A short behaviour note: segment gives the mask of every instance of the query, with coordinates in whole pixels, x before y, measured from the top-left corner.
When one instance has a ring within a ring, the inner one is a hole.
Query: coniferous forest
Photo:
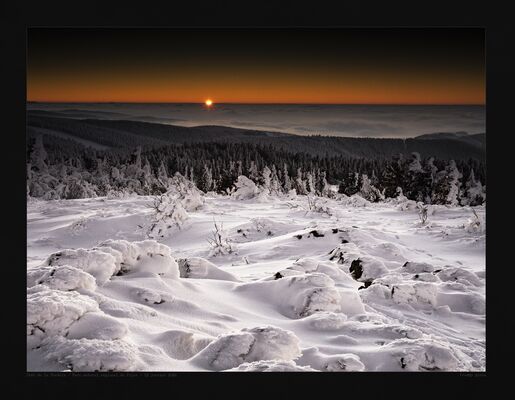
[[[336,191],[348,196],[359,194],[371,202],[404,194],[408,199],[430,204],[479,205],[486,200],[486,167],[483,161],[475,159],[442,160],[431,157],[421,157],[416,151],[408,155],[399,154],[388,158],[371,155],[367,157],[351,157],[343,155],[315,155],[304,152],[292,152],[272,144],[216,142],[209,142],[129,146],[105,149],[92,148],[70,139],[29,131],[27,139],[27,195],[34,198],[51,199],[72,199],[102,196],[119,196],[129,194],[154,195],[166,192],[170,176],[178,173],[190,180],[203,192],[230,193],[239,175],[244,175],[258,185],[268,186],[272,193],[287,193],[293,189],[299,194],[312,194],[331,197]]]

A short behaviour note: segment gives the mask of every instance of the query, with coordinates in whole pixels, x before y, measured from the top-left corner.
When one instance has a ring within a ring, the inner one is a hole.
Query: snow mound
[[[196,364],[208,369],[218,371],[225,370],[236,367],[245,362],[250,362],[264,360],[276,360],[289,361],[298,357],[301,353],[299,345],[299,340],[292,332],[271,326],[266,326],[249,329],[244,329],[239,332],[223,334],[209,344],[192,359]]]
[[[205,337],[189,332],[178,330],[168,330],[157,335],[153,340],[153,342],[161,347],[166,353],[171,358],[182,360],[188,359],[192,357],[207,346],[213,339]]]
[[[357,246],[353,243],[342,243],[333,249],[329,254],[330,258],[328,259],[331,261],[335,261],[339,264],[343,264],[349,259],[354,259],[358,258],[361,254]]]
[[[69,291],[81,289],[94,290],[96,289],[96,282],[94,277],[90,274],[82,270],[75,267],[66,265],[58,267],[45,266],[44,265],[33,268],[27,270],[27,287],[32,287],[38,285],[44,285],[50,288],[65,291]]]
[[[396,367],[396,369],[408,371],[456,371],[460,369],[460,360],[450,346],[441,342],[431,339],[419,340],[401,339],[391,342],[383,347],[384,351],[388,352],[393,359],[388,362],[395,362],[396,366],[392,366],[386,370],[391,370]]]
[[[352,261],[349,271],[354,279],[361,282],[370,282],[387,274],[388,274],[388,270],[382,261],[373,257],[367,256],[362,256],[357,259]]]
[[[265,361],[256,361],[249,363],[244,363],[235,368],[228,369],[224,372],[319,372],[311,367],[305,366],[300,366],[291,361],[264,360]]]
[[[125,322],[100,312],[88,312],[70,326],[66,338],[71,339],[82,339],[80,338],[90,339],[113,340],[123,338],[128,332],[128,328]]]
[[[205,203],[204,197],[201,195],[200,191],[196,190],[188,193],[184,195],[185,196],[181,199],[181,203],[184,209],[189,212],[196,211],[203,207]]]
[[[235,243],[243,243],[265,239],[278,236],[279,235],[283,235],[293,231],[301,229],[303,226],[299,224],[286,223],[274,221],[268,218],[253,218],[250,222],[239,225],[230,230],[230,234],[231,240]]]
[[[46,359],[51,360],[55,360],[73,372],[100,372],[123,371],[130,371],[136,369],[139,361],[137,353],[137,347],[123,340],[76,339],[68,339],[61,337],[56,337],[46,348],[47,353]]]
[[[402,267],[404,272],[415,273],[423,273],[427,272],[429,273],[434,271],[434,267],[431,265],[427,263],[419,262],[406,262]]]
[[[436,284],[421,282],[417,282],[413,284],[405,283],[407,284],[397,284],[392,286],[391,293],[392,299],[395,303],[399,304],[422,305],[430,305],[436,308],[438,290]]]
[[[347,316],[341,313],[327,312],[317,312],[303,319],[303,322],[311,329],[318,331],[334,331],[339,330],[343,327],[346,320],[347,320]]]
[[[392,301],[397,304],[402,305],[408,305],[415,308],[426,309],[436,308],[438,302],[439,290],[437,284],[426,282],[400,281],[395,279],[387,280],[382,278],[375,281],[372,285],[365,289],[360,291],[360,295],[364,302],[370,304],[379,301]]]
[[[240,281],[235,276],[228,272],[222,270],[206,259],[198,257],[189,257],[191,258],[178,259],[178,265],[181,278],[208,279],[214,279],[230,281]]]
[[[484,315],[486,312],[486,304],[485,297],[479,293],[469,292],[459,293],[454,291],[447,293],[443,292],[438,294],[438,304],[447,306],[454,312],[463,312],[480,315]]]
[[[461,283],[467,286],[483,286],[481,281],[476,274],[459,267],[446,266],[436,274],[440,280],[445,282],[450,281]]]
[[[342,196],[341,201],[342,204],[346,206],[359,207],[366,207],[371,205],[372,203],[357,194],[355,194],[351,196]]]
[[[292,270],[306,273],[310,273],[315,272],[327,275],[341,286],[350,288],[354,288],[356,285],[355,281],[346,273],[341,269],[337,267],[333,264],[326,262],[322,262],[307,258],[303,258],[296,260],[292,266],[287,268],[286,270]],[[280,272],[284,272],[284,270]]]
[[[115,274],[123,274],[129,272],[146,272],[160,274],[172,278],[179,278],[178,266],[171,254],[170,248],[153,240],[147,240],[133,243],[123,240],[106,240],[96,247],[91,249],[67,249],[50,255],[42,265],[47,266],[70,266],[84,271],[95,277],[97,285],[102,286]]]
[[[51,254],[43,264],[47,266],[72,266],[82,270],[90,274],[95,277],[97,285],[102,286],[120,269],[116,262],[116,258],[112,255],[103,251],[94,249],[67,249],[62,251]]]
[[[336,289],[334,281],[327,275],[319,273],[306,273],[306,274],[290,276],[271,281],[258,281],[240,285],[236,290],[242,290],[263,300],[271,303],[284,315],[290,318],[296,319],[305,317],[319,311],[324,311],[341,312],[341,307],[342,299],[339,291]],[[362,306],[358,296],[356,300]]]
[[[27,290],[27,336],[31,336],[30,342],[36,345],[43,339],[48,336],[52,336],[62,334],[77,320],[88,312],[98,312],[99,308],[98,303],[89,297],[85,296],[73,291],[65,291],[50,289],[43,285],[39,285]]]
[[[316,347],[304,349],[301,357],[297,361],[298,365],[308,366],[320,371],[329,372],[349,372],[362,371],[366,368],[358,356],[354,354],[338,354],[326,355],[321,353]]]
[[[107,240],[100,244],[101,248],[111,248],[121,253],[121,259],[118,260],[120,273],[135,272],[149,272],[164,275],[168,278],[179,278],[179,271],[177,263],[171,255],[171,249],[167,246],[160,243],[154,240],[147,240],[136,242],[130,242],[123,240]]]
[[[409,200],[408,199],[399,201],[397,208],[398,210],[403,211],[413,211],[418,209],[417,202],[413,200]]]
[[[338,332],[354,337],[362,337],[360,338],[373,337],[391,340],[404,338],[417,339],[422,337],[423,333],[418,329],[404,325],[398,324],[382,323],[378,321],[370,321],[372,322],[364,321],[361,322],[357,321],[347,321]]]

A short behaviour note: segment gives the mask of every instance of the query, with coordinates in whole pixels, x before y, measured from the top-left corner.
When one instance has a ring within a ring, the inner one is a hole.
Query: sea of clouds
[[[49,111],[58,116],[65,116],[71,118],[126,119],[186,126],[209,125],[219,125],[269,131],[278,131],[301,135],[326,135],[356,137],[397,137],[403,138],[438,132],[465,132],[472,134],[485,133],[485,106],[416,106],[394,105],[317,105],[283,104],[215,104],[208,110],[203,104],[158,103],[160,104],[127,103],[28,103],[28,109]]]

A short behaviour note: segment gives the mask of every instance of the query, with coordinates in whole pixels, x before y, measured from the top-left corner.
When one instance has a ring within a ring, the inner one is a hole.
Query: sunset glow
[[[56,29],[34,28],[29,30],[28,46],[27,97],[29,101],[52,102],[153,102],[197,103],[208,93],[217,93],[217,103],[314,103],[337,104],[485,104],[484,32],[480,29],[382,29],[298,30],[148,29]],[[205,106],[210,107],[211,99],[206,99]],[[205,42],[207,33],[212,40]]]

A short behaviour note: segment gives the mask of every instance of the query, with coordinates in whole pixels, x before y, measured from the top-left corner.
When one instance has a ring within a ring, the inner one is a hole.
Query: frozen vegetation
[[[27,205],[27,363],[29,371],[318,371],[341,372],[378,371],[485,371],[485,206],[458,205],[458,170],[450,162],[445,177],[449,188],[440,204],[423,205],[399,192],[385,196],[366,179],[360,178],[360,193],[339,193],[320,177],[319,193],[298,194],[294,184],[286,190],[276,190],[273,171],[262,171],[260,185],[242,175],[225,195],[200,191],[179,176],[168,178],[176,181],[159,196],[120,195],[68,200],[46,200],[29,198]],[[420,159],[413,157],[408,171],[420,171]],[[483,195],[483,188],[470,185],[471,198]],[[297,188],[313,184],[299,176]]]

